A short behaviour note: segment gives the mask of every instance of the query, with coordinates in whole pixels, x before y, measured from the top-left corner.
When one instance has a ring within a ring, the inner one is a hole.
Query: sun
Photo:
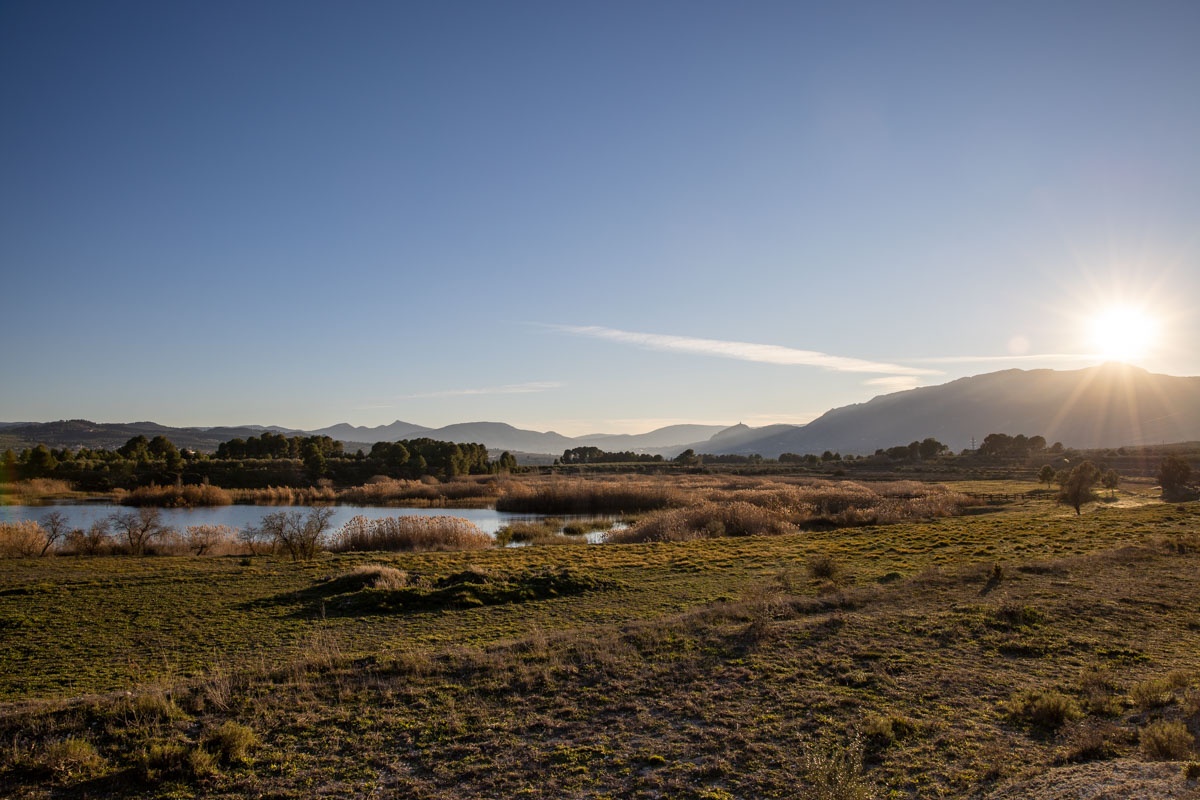
[[[1153,346],[1158,335],[1158,325],[1152,317],[1142,310],[1127,306],[1113,306],[1103,310],[1091,319],[1091,341],[1097,355],[1107,361],[1118,361],[1127,362],[1145,357]]]

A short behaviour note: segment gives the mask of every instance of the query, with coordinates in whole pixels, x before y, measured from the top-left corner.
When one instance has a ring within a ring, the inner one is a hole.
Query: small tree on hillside
[[[1119,473],[1114,468],[1109,468],[1103,474],[1100,480],[1102,486],[1110,491],[1110,497],[1115,496],[1115,490],[1119,487],[1120,479]]]
[[[1073,468],[1067,475],[1057,498],[1058,502],[1073,507],[1076,511],[1077,515],[1081,514],[1082,505],[1095,498],[1092,489],[1100,476],[1098,468],[1090,461],[1084,461]]]
[[[1192,469],[1189,463],[1179,455],[1169,455],[1162,460],[1156,477],[1161,487],[1163,496],[1169,498],[1183,495],[1192,474]]]
[[[1045,483],[1048,488],[1054,481],[1056,475],[1056,471],[1053,466],[1046,464],[1040,470],[1037,475],[1039,482]]]

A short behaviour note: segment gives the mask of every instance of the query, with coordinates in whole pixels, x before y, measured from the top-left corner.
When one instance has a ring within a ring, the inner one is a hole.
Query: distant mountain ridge
[[[785,452],[818,454],[826,450],[860,454],[933,436],[957,451],[993,432],[1035,434],[1082,449],[1200,439],[1200,377],[1169,377],[1120,363],[1069,371],[1011,369],[958,379],[947,383],[878,396],[866,402],[832,409],[806,425],[733,426],[671,425],[641,434],[591,434],[578,437],[522,429],[500,422],[467,422],[432,428],[398,420],[375,428],[343,423],[311,431],[259,426],[173,428],[150,422],[110,423],[70,420],[47,423],[0,423],[0,448],[43,443],[56,447],[118,447],[135,435],[164,435],[180,446],[211,452],[221,441],[260,435],[266,429],[293,435],[327,435],[344,442],[351,451],[377,442],[422,437],[462,443],[481,443],[492,449],[559,455],[566,449],[591,445],[605,450],[656,453],[670,458],[690,447],[698,453],[777,456]]]

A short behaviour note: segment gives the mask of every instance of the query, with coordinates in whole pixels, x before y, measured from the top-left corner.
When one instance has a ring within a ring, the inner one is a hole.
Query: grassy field
[[[1069,783],[1085,768],[1187,791],[1181,764],[1197,758],[1193,736],[1200,731],[1200,552],[1200,505],[1094,505],[1082,517],[1039,498],[937,520],[763,537],[709,539],[674,543],[498,549],[466,553],[338,554],[297,565],[279,558],[69,557],[0,561],[0,743],[0,795],[289,796],[304,794],[425,797],[868,797],[821,786],[825,782],[886,797],[980,797],[1031,776],[1059,773]],[[404,577],[377,589],[349,574],[362,565],[387,565]]]

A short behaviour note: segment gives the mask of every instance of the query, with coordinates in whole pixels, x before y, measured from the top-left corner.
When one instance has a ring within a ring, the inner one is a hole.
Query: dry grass
[[[337,492],[331,487],[269,487],[256,489],[231,489],[227,490],[234,503],[262,505],[304,505],[335,502],[337,498]]]
[[[0,558],[12,558],[35,557],[41,554],[47,543],[47,534],[36,521],[28,520],[19,521],[0,523]]]
[[[446,516],[404,516],[369,520],[361,516],[356,516],[344,525],[335,536],[330,549],[336,552],[361,551],[394,551],[417,552],[477,550],[489,548],[494,545],[493,539],[465,518]]]
[[[622,544],[645,542],[677,542],[728,536],[777,535],[796,532],[794,526],[776,513],[751,503],[736,501],[724,503],[704,503],[686,508],[668,510],[655,513],[626,529],[611,532],[606,537],[606,542]]]
[[[76,494],[73,485],[67,481],[47,478],[40,478],[14,482],[0,483],[0,504],[11,504],[18,505],[35,503],[39,501],[56,498],[70,497]]]
[[[660,485],[656,482],[629,482],[578,480],[556,480],[538,484],[511,482],[505,486],[496,503],[497,510],[528,513],[592,515],[634,513],[686,505],[691,498],[687,492],[669,485]]]
[[[422,504],[443,505],[448,501],[491,499],[497,496],[498,489],[492,476],[480,479],[465,479],[442,483],[377,478],[361,486],[348,488],[338,493],[338,501],[360,505],[387,505],[423,501]]]
[[[116,501],[122,505],[139,506],[151,506],[171,508],[187,508],[201,506],[215,506],[232,504],[233,499],[229,491],[210,485],[197,485],[159,486],[153,485],[141,487],[128,491],[116,490]]]

